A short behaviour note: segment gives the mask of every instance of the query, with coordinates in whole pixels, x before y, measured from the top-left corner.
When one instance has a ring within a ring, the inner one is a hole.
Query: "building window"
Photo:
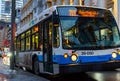
[[[57,3],[57,0],[54,0],[54,5],[58,4]]]
[[[81,3],[81,0],[78,0],[78,5],[82,4]]]
[[[65,0],[62,0],[62,5],[65,5]]]
[[[47,8],[51,7],[52,6],[52,2],[47,2]]]
[[[69,0],[69,4],[72,5],[74,4],[74,0]]]

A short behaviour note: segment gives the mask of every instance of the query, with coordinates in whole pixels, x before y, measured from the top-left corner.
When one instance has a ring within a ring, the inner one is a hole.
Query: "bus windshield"
[[[59,16],[60,20],[60,22],[62,30],[62,35],[63,41],[62,39],[63,48],[66,49],[89,49],[87,50],[92,49],[106,49],[120,46],[120,37],[118,27],[115,20],[112,16],[102,17],[104,16],[93,17],[93,14],[92,17],[80,16]]]

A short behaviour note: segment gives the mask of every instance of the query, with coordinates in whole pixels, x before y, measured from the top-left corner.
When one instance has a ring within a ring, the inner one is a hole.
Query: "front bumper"
[[[92,63],[86,63],[76,64],[64,65],[60,65],[59,68],[59,72],[62,73],[77,73],[81,72],[94,71],[100,71],[105,70],[103,71],[113,70],[119,68],[120,68],[120,61],[108,61],[110,62],[106,62]]]

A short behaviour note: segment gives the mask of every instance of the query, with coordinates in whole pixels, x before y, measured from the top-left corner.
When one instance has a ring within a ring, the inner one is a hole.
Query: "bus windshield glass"
[[[74,8],[72,9],[76,11],[71,14],[68,14],[69,12],[68,8],[58,8],[59,13],[60,23],[62,31],[62,44],[64,49],[96,49],[105,49],[112,48],[120,46],[120,37],[118,27],[114,18],[110,12],[111,11],[105,10],[99,9],[98,11],[97,9],[90,11],[90,10],[86,8],[84,8],[88,10],[89,11],[83,10],[83,13],[82,10],[76,10],[76,8]],[[67,14],[65,14],[66,11]],[[68,13],[67,12],[68,10]]]

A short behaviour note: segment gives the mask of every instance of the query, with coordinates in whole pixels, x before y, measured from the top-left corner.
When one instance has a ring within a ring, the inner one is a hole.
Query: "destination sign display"
[[[100,13],[98,12],[94,10],[95,11],[91,10],[69,10],[69,16],[75,16],[79,15],[83,17],[94,17],[98,15]]]
[[[62,7],[58,7],[58,10],[57,8],[59,16],[70,16],[75,17],[73,16],[86,17],[107,17],[111,15],[110,10],[103,9],[91,7],[86,7],[72,6],[66,6]]]
[[[110,14],[107,13],[110,11],[103,9],[96,8],[88,7],[58,7],[58,12],[59,16],[74,16],[87,17],[106,17],[110,15]]]

